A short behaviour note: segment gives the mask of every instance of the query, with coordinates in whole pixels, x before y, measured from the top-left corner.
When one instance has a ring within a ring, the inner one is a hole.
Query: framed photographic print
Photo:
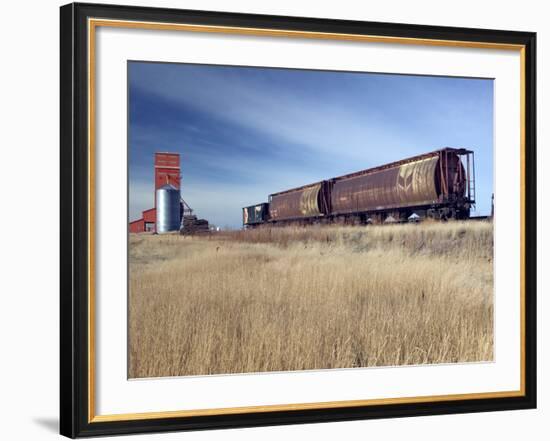
[[[268,425],[531,408],[536,407],[536,278],[535,33],[71,3],[61,8],[61,431],[67,437]]]

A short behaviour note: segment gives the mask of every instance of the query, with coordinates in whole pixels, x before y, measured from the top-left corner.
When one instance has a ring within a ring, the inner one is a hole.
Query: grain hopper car
[[[248,228],[269,225],[344,223],[358,224],[406,221],[410,218],[459,219],[466,219],[470,217],[470,209],[475,203],[475,171],[473,151],[465,149],[446,148],[409,158],[403,160],[283,191],[269,195],[268,202],[243,208],[243,225]]]

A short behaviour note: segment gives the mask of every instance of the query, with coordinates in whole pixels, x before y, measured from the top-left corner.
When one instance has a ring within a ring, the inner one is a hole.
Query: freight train
[[[402,222],[427,218],[446,220],[451,219],[466,219],[470,217],[470,210],[475,203],[475,168],[473,151],[461,148],[446,148],[380,166],[271,194],[265,202],[243,208],[243,226],[248,229],[266,225],[275,226],[335,223],[352,224],[362,224],[392,222]]]

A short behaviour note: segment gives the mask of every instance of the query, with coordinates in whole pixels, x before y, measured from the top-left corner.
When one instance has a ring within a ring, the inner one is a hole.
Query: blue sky
[[[268,194],[446,147],[465,147],[474,150],[476,162],[477,215],[489,214],[493,187],[493,80],[475,79],[243,67],[135,62],[129,62],[129,219],[139,219],[141,211],[154,205],[153,156],[155,151],[180,152],[182,168],[182,196],[200,216],[221,227],[241,227],[241,207],[268,200]]]

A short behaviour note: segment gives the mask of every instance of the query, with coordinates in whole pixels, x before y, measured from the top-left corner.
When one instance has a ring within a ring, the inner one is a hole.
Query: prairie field
[[[214,233],[206,236],[155,235],[130,235],[129,348],[129,378],[195,375],[485,361],[493,360],[493,223],[480,221],[351,227],[295,227]]]

